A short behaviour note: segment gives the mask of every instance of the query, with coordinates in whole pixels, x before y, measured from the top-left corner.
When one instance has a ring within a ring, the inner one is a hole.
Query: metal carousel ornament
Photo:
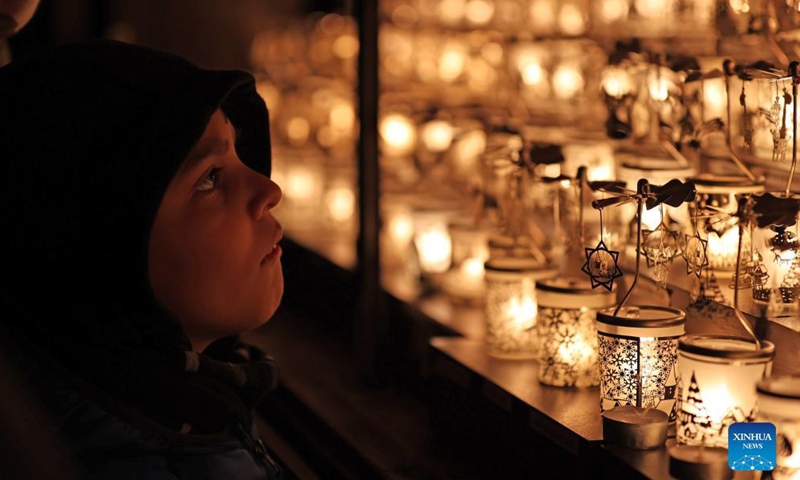
[[[591,283],[593,289],[601,286],[611,291],[613,287],[614,280],[622,276],[622,272],[618,264],[619,251],[609,250],[603,241],[604,226],[603,221],[602,208],[600,208],[600,240],[597,246],[593,248],[585,247],[586,263],[582,266],[581,270],[589,276]]]

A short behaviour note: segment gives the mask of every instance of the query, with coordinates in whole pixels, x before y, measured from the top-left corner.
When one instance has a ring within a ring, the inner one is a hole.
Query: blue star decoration
[[[610,291],[612,290],[614,280],[623,275],[618,265],[618,261],[619,251],[610,251],[601,239],[595,248],[585,248],[586,262],[580,269],[589,276],[592,288],[603,287]]]

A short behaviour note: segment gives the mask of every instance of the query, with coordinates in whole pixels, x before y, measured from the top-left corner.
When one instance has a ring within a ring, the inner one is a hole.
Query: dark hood
[[[9,181],[1,196],[5,208],[3,250],[8,260],[2,268],[12,288],[4,290],[3,303],[13,311],[36,312],[38,317],[66,335],[100,336],[99,341],[149,342],[156,341],[174,345],[175,335],[147,338],[151,328],[164,329],[164,312],[154,304],[147,279],[147,247],[151,226],[167,184],[199,138],[213,113],[220,106],[238,130],[237,152],[246,165],[269,176],[270,150],[267,111],[250,74],[239,71],[216,71],[201,69],[182,58],[139,46],[107,41],[61,47],[43,56],[19,60],[0,70],[0,156]],[[85,312],[81,319],[66,318],[74,312]]]

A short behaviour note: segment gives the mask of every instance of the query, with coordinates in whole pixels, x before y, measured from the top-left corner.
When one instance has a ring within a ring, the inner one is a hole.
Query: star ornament
[[[689,275],[695,274],[699,279],[703,269],[709,266],[708,249],[708,241],[700,237],[698,232],[693,235],[684,235],[684,243],[681,255],[684,259],[686,264],[686,274]]]
[[[680,253],[678,243],[678,232],[669,230],[665,224],[661,223],[655,230],[643,230],[642,235],[642,243],[640,251],[645,257],[648,268],[653,268],[657,265],[671,265],[672,260]]]
[[[619,251],[610,251],[601,239],[595,248],[585,248],[586,262],[580,269],[589,276],[592,288],[603,287],[610,291],[612,290],[614,280],[623,275],[618,265],[618,261]]]

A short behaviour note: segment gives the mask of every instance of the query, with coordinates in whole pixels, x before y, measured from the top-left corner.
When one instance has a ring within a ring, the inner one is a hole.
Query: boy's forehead
[[[201,137],[189,153],[180,170],[190,170],[193,168],[205,158],[214,155],[220,155],[226,153],[231,147],[231,142],[235,134],[233,126],[220,108],[213,115]]]

